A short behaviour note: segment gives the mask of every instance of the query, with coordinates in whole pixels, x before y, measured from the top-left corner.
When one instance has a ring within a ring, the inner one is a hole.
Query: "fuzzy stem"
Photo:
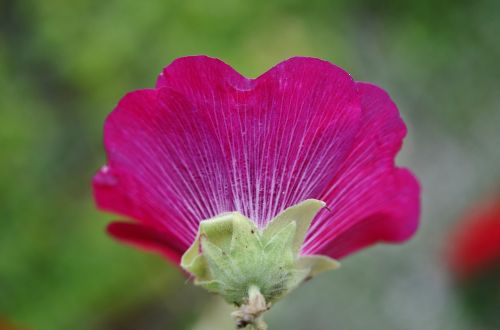
[[[240,306],[241,307],[230,315],[235,319],[237,328],[241,329],[250,326],[250,330],[268,330],[267,324],[262,320],[262,314],[270,308],[270,304],[267,304],[264,297],[257,286],[251,285],[248,290],[248,298],[247,303]]]

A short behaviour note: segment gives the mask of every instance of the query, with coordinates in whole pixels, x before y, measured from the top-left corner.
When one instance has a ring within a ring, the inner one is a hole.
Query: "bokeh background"
[[[417,1],[225,0],[221,1],[113,0],[0,0],[0,329],[64,330],[209,329],[209,322],[199,320],[218,318],[220,305],[213,297],[187,283],[179,271],[159,258],[113,242],[104,232],[105,224],[114,217],[95,211],[90,190],[91,176],[106,161],[102,145],[102,126],[104,118],[127,91],[153,86],[158,73],[176,57],[193,54],[205,54],[223,59],[244,74],[253,78],[283,59],[296,55],[319,57],[336,63],[351,73],[355,79],[378,83],[391,93],[410,129],[398,163],[411,167],[421,179],[423,190],[422,228],[412,241],[403,246],[377,246],[344,260],[342,270],[325,274],[304,286],[274,307],[267,317],[271,329],[373,329],[444,330],[477,329],[457,295],[443,256],[450,231],[468,209],[500,190],[500,0],[461,1]],[[214,329],[225,329],[220,321],[214,321]]]

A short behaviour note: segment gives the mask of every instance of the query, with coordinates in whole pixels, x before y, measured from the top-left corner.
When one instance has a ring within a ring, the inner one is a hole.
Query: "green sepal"
[[[205,257],[201,254],[200,236],[204,235],[214,244],[221,247],[223,249],[228,249],[231,243],[233,227],[233,222],[235,217],[239,217],[242,215],[234,211],[233,213],[226,213],[214,218],[200,222],[199,231],[195,240],[189,249],[184,254],[181,259],[181,267],[195,276],[195,281],[210,281],[211,277],[208,271],[208,266]]]
[[[313,219],[320,209],[326,205],[324,202],[313,199],[308,199],[296,205],[287,208],[270,221],[264,231],[264,236],[268,238],[272,236],[282,228],[292,222],[296,223],[297,228],[294,236],[292,248],[295,253],[299,253],[306,236],[307,231],[309,228]]]
[[[308,275],[310,278],[314,277],[323,272],[336,269],[340,267],[340,263],[334,259],[321,255],[310,255],[308,256],[302,256],[297,259],[296,266],[299,268],[308,270]]]
[[[226,213],[214,218],[201,221],[198,234],[191,247],[186,251],[181,260],[181,266],[194,276],[195,284],[199,285],[211,292],[219,294],[229,302],[238,305],[244,304],[248,299],[248,291],[250,287],[258,287],[267,302],[274,302],[307,280],[326,270],[338,268],[339,262],[325,256],[300,256],[300,250],[311,222],[315,215],[325,204],[320,201],[310,199],[283,211],[269,223],[267,227],[262,230],[258,229],[254,222],[237,212]]]

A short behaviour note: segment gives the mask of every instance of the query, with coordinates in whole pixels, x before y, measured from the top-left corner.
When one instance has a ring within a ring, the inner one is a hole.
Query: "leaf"
[[[202,276],[207,273],[207,269],[202,269],[205,265],[199,257],[200,255],[200,233],[211,239],[212,243],[218,246],[222,249],[229,249],[232,235],[233,225],[233,219],[240,215],[234,211],[233,213],[227,213],[212,219],[205,220],[200,222],[198,233],[196,238],[191,246],[184,254],[181,259],[181,267],[193,274],[197,276]]]
[[[222,295],[227,301],[238,305],[244,303],[248,298],[248,288],[253,285],[257,287],[269,303],[275,302],[307,279],[327,270],[338,268],[339,262],[324,256],[298,256],[310,223],[318,211],[324,206],[323,202],[311,199],[303,202],[284,211],[271,221],[268,226],[263,232],[248,218],[237,212],[227,213],[200,223],[199,232],[195,241],[182,257],[181,266],[195,276],[195,283],[212,292]]]
[[[242,276],[243,277],[249,273],[255,273],[259,271],[253,266],[259,264],[263,257],[263,247],[260,238],[260,232],[252,221],[241,215],[240,216],[233,218],[233,231],[230,252],[230,256],[237,266]]]
[[[210,292],[213,293],[220,293],[222,286],[223,286],[220,281],[214,280],[210,280],[212,281],[200,281],[196,284],[204,288]]]
[[[297,227],[296,226],[296,222],[292,221],[283,228],[273,235],[269,240],[265,246],[264,250],[267,257],[272,260],[279,260],[284,258],[289,253],[293,261],[294,256],[291,249],[294,237],[295,237]]]
[[[295,289],[309,277],[310,270],[308,269],[294,269],[291,273],[291,275],[286,285],[286,293],[288,293]]]
[[[311,255],[307,256],[302,256],[298,259],[296,263],[296,267],[304,269],[309,269],[308,277],[314,277],[320,273],[330,270],[336,269],[340,267],[340,263],[334,259],[321,255]]]
[[[202,255],[197,255],[194,259],[192,263],[186,268],[185,269],[189,272],[195,276],[195,280],[196,282],[200,281],[204,281],[211,280],[211,275],[208,270],[208,266],[205,259]]]
[[[194,265],[195,261],[199,256],[199,232],[198,234],[192,245],[190,247],[184,254],[181,259],[181,267],[186,270],[195,275],[197,275],[195,272],[198,266]]]
[[[233,234],[233,227],[235,219],[243,217],[240,213],[234,212],[226,213],[214,218],[206,220],[200,222],[200,232],[206,235],[210,241],[224,251],[228,252],[229,251]]]
[[[202,253],[206,261],[211,274],[212,278],[217,280],[224,284],[233,282],[235,277],[233,262],[226,252],[221,249],[210,241],[203,233],[200,237],[200,241],[202,249]]]
[[[313,199],[308,199],[298,204],[288,208],[279,214],[269,223],[264,231],[264,235],[265,239],[269,239],[278,231],[286,226],[291,222],[295,222],[297,227],[293,241],[293,251],[297,254],[299,253],[310,225],[313,219],[320,209],[324,207],[325,203],[321,201]]]

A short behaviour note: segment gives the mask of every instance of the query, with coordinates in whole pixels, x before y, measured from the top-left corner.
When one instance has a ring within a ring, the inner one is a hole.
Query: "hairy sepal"
[[[226,213],[214,218],[206,220],[200,222],[198,235],[191,246],[182,257],[181,266],[194,276],[194,282],[210,291],[221,295],[229,302],[239,306],[247,302],[249,287],[258,287],[267,303],[272,303],[285,295],[305,281],[322,272],[339,267],[339,263],[329,257],[316,255],[300,256],[300,249],[312,220],[316,214],[325,204],[319,200],[309,199],[287,209],[274,218],[263,230],[259,230],[253,221],[237,212]]]

